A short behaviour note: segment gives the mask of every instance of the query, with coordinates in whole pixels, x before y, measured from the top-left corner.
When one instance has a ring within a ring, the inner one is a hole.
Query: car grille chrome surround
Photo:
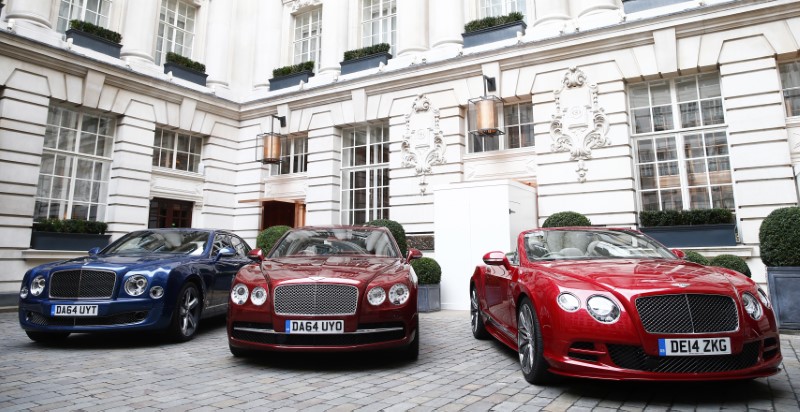
[[[274,293],[274,309],[276,314],[281,315],[352,315],[356,313],[358,298],[358,290],[355,286],[328,284],[314,284],[283,285],[276,287]]]
[[[364,345],[399,341],[405,338],[406,332],[403,323],[361,324],[355,332],[349,332],[338,334],[288,334],[274,331],[271,324],[260,324],[236,322],[233,326],[231,337],[237,340],[265,344],[287,346],[343,346]]]
[[[739,326],[738,312],[734,301],[730,296],[698,294],[678,294],[674,295],[647,296],[636,299],[635,304],[645,331],[649,333],[672,334],[715,333],[737,331]]]
[[[148,317],[149,311],[142,311],[122,313],[109,316],[95,317],[52,317],[37,312],[29,311],[26,315],[26,319],[33,324],[44,326],[107,326],[135,324],[143,322]]]
[[[760,341],[746,343],[743,347],[742,352],[738,354],[726,355],[698,356],[653,356],[646,354],[641,347],[626,345],[607,345],[610,357],[615,364],[623,368],[642,371],[660,373],[709,373],[742,370],[756,365],[758,361],[760,348]]]
[[[80,269],[76,270],[68,270],[55,272],[51,274],[49,289],[49,297],[55,299],[96,299],[111,298],[115,287],[117,276],[113,271],[109,271],[92,269]]]

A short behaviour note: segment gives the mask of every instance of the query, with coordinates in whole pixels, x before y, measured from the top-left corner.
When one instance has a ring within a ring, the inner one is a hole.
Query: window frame
[[[314,60],[315,71],[319,68],[321,56],[322,7],[317,7],[312,9],[303,11],[294,15],[293,22],[293,30],[291,50],[293,64],[298,64]],[[302,27],[310,27],[308,36],[299,38],[297,37],[302,31]],[[309,43],[308,50],[297,53],[298,45],[302,49],[304,43]],[[300,25],[301,19],[305,16],[309,16],[309,23]]]
[[[340,214],[342,224],[361,224],[377,219],[389,219],[390,211],[389,197],[390,177],[390,139],[388,122],[383,123],[370,123],[360,126],[342,129],[342,152]],[[358,187],[352,186],[359,173],[363,173],[364,185]],[[354,204],[359,201],[356,195],[356,191],[364,191],[363,204]],[[360,131],[365,132],[363,144],[360,144],[355,134]],[[376,130],[380,130],[380,138],[374,138]],[[348,138],[348,133],[354,133],[352,140]],[[363,213],[363,223],[361,218],[357,217],[359,213]],[[348,140],[352,141],[353,145],[348,145]],[[357,161],[363,158],[363,162]]]
[[[173,52],[188,58],[193,58],[193,53],[198,11],[198,7],[192,3],[182,0],[162,0],[159,10],[158,30],[156,34],[156,44],[155,63],[162,66],[166,61],[166,53]],[[191,22],[191,28],[180,28],[181,21],[180,17],[183,17],[182,23],[186,26]],[[174,17],[168,21],[164,19],[171,14]],[[176,9],[169,9],[174,5]],[[182,14],[183,9],[187,12]],[[182,38],[180,42],[176,39]]]
[[[88,22],[105,28],[109,28],[113,4],[111,0],[97,0],[98,10],[88,10],[87,7],[88,0],[59,0],[59,5],[56,26],[57,33],[64,33],[70,28],[69,24],[71,20],[75,19]],[[87,14],[91,14],[95,17],[87,20]]]
[[[277,170],[279,175],[289,175],[307,172],[308,146],[308,135],[284,135],[280,137],[281,147],[281,154],[280,159],[281,161]]]
[[[200,173],[200,165],[202,161],[203,143],[203,138],[199,136],[158,127],[157,127],[154,134],[153,145],[153,149],[152,166],[166,170],[198,174]],[[186,153],[187,165],[186,169],[177,168],[178,156]],[[158,143],[163,142],[166,134],[171,134],[172,143],[170,148]],[[188,139],[188,151],[184,150],[179,150],[181,137]],[[168,162],[168,166],[163,165],[161,161],[162,157],[161,155],[166,152],[170,153],[170,158]],[[197,147],[197,153],[191,151],[193,147]],[[194,170],[189,169],[192,164],[196,165]],[[191,160],[196,158],[195,164]]]
[[[390,53],[396,55],[397,8],[397,0],[361,0],[360,7],[360,35],[361,47],[367,47],[382,43],[387,43],[391,46]],[[377,8],[380,15],[377,17],[367,16],[367,2],[371,3],[370,8]],[[382,14],[386,9],[383,5],[389,3],[390,14]],[[373,32],[374,24],[378,24],[378,33]],[[365,34],[369,30],[370,35]]]
[[[787,117],[795,117],[800,116],[800,60],[779,63],[778,68],[781,91],[785,112]],[[785,73],[783,69],[788,67],[793,66],[797,69],[793,72],[796,79],[796,85],[788,85],[790,79],[789,76],[793,73]],[[797,103],[794,105],[790,99],[794,97]],[[790,94],[794,94],[794,96],[790,96]]]
[[[525,17],[525,21],[527,22],[527,0],[480,0],[477,5],[479,18],[491,17],[508,15],[513,12],[521,12]]]

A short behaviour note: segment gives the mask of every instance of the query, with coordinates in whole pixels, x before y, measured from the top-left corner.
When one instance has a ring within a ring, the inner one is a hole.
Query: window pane
[[[680,187],[680,177],[678,165],[678,162],[670,162],[666,163],[662,163],[658,164],[659,182],[659,187],[663,188]]]
[[[727,137],[726,133],[722,132],[715,133],[709,133],[705,135],[707,155],[710,156],[727,155],[728,153]]]
[[[700,188],[692,188],[689,190],[690,196],[690,208],[695,209],[705,209],[709,208],[710,202],[708,189],[705,187]]]
[[[715,99],[711,100],[703,101],[701,102],[703,117],[703,125],[711,125],[720,124],[724,123],[724,115],[722,107],[722,103],[721,99]]]
[[[670,87],[668,82],[653,82],[650,86],[651,98],[651,102],[652,106],[667,105],[671,104]]]
[[[657,188],[654,164],[648,164],[646,165],[640,165],[639,168],[640,188],[644,190],[649,189],[655,189]]]
[[[696,80],[693,76],[681,79],[677,79],[675,83],[677,98],[678,102],[694,101],[698,99]]]
[[[648,133],[653,131],[651,120],[650,111],[649,107],[644,109],[637,109],[633,111],[634,121],[634,125],[635,133]]]
[[[732,209],[735,207],[732,186],[711,186],[712,207],[717,208],[723,208]]]
[[[700,122],[699,109],[697,102],[691,102],[689,103],[683,103],[679,105],[681,117],[681,126],[685,128],[694,127],[700,126]]]
[[[670,130],[674,129],[674,126],[672,114],[672,106],[662,106],[660,107],[653,107],[653,119],[654,131],[661,131]]]
[[[706,166],[705,161],[701,159],[702,160],[692,160],[686,162],[687,174],[687,181],[689,186],[707,185],[708,184],[706,172]]]
[[[660,206],[658,197],[658,193],[659,192],[655,191],[650,192],[641,192],[642,210],[660,210]]]
[[[653,147],[653,141],[649,139],[640,139],[636,141],[637,149],[638,161],[642,163],[647,162],[651,162],[655,160],[655,155]]]
[[[721,96],[721,92],[720,88],[719,77],[717,73],[713,73],[709,74],[704,74],[699,76],[700,94],[700,98],[703,99],[712,98]]]
[[[657,158],[658,161],[672,160],[677,159],[677,151],[675,139],[674,137],[656,138]]]
[[[684,136],[684,156],[688,158],[699,158],[703,157],[705,152],[702,137],[703,136],[698,134],[696,135],[688,135]]]
[[[632,108],[646,108],[650,106],[649,89],[648,85],[638,85],[630,87],[630,103]]]
[[[662,210],[679,210],[683,209],[683,204],[681,196],[680,190],[664,190],[660,191],[662,206]]]

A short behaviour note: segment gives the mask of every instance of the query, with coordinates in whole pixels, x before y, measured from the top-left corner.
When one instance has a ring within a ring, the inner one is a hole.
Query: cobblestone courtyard
[[[391,353],[343,354],[272,354],[260,359],[238,359],[229,353],[223,319],[207,321],[195,340],[182,344],[167,344],[145,335],[74,335],[58,346],[44,346],[31,342],[19,327],[16,312],[0,313],[0,411],[107,410],[174,410],[387,411],[465,410],[470,411],[576,411],[703,411],[730,410],[799,411],[800,377],[798,358],[800,335],[782,335],[783,370],[772,378],[740,382],[676,383],[626,383],[568,379],[551,386],[532,386],[523,380],[514,352],[492,340],[479,341],[472,338],[469,328],[469,312],[445,311],[421,315],[421,344],[419,361],[410,363],[394,360]]]

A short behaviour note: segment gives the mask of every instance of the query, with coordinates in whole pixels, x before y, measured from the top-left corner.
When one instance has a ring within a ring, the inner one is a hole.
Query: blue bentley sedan
[[[194,337],[201,318],[226,314],[231,281],[240,267],[249,262],[247,254],[251,249],[243,239],[227,231],[198,229],[148,229],[129,233],[103,249],[93,248],[86,257],[40,265],[25,273],[20,291],[19,321],[29,338],[38,342],[51,342],[63,339],[73,332],[97,332],[131,330],[163,331],[173,341],[187,341]]]

